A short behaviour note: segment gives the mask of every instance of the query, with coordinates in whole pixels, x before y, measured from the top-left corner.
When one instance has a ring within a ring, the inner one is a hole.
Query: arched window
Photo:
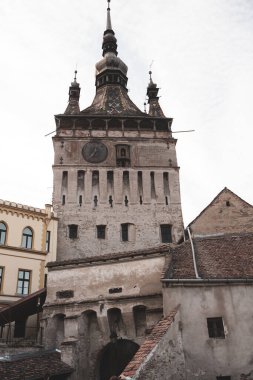
[[[22,239],[22,247],[25,248],[31,249],[32,248],[33,238],[33,233],[31,228],[27,227],[23,230]]]
[[[6,238],[7,228],[5,224],[6,223],[0,222],[0,245],[4,245],[6,241]]]

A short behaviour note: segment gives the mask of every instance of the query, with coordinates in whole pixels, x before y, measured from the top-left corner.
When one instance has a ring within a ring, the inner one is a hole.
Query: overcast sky
[[[253,0],[111,0],[112,21],[118,42],[119,55],[128,66],[130,97],[142,110],[145,97],[149,67],[152,61],[153,79],[160,86],[161,104],[166,116],[174,118],[173,131],[195,129],[193,133],[176,134],[178,161],[180,166],[181,190],[184,219],[186,225],[226,186],[253,205],[252,133],[253,93]],[[0,198],[39,207],[51,202],[53,149],[51,138],[43,136],[55,129],[53,114],[63,113],[67,105],[69,87],[76,65],[78,69],[78,80],[81,85],[81,109],[89,106],[93,99],[95,91],[94,82],[95,64],[101,57],[102,34],[105,28],[106,0],[0,0],[0,34],[1,38],[0,81],[1,128],[0,149],[1,171]]]

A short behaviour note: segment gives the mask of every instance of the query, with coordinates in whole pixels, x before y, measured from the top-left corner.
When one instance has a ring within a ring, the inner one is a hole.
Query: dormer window
[[[130,156],[130,146],[128,145],[117,145],[116,148],[116,158],[117,166],[124,167],[129,167],[131,163]]]

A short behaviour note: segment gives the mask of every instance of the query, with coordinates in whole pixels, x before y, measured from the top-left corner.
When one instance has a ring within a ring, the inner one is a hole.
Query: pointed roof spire
[[[80,90],[81,90],[78,82],[77,81],[77,70],[75,70],[74,75],[74,80],[69,88],[69,103],[65,111],[65,114],[71,115],[72,114],[79,114],[80,112],[79,102],[80,94]]]
[[[107,52],[114,53],[117,57],[118,52],[117,51],[117,39],[116,39],[114,31],[112,29],[111,17],[110,10],[110,1],[112,0],[107,0],[108,4],[107,11],[107,16],[106,29],[104,33],[102,49],[103,49],[103,55],[104,57]]]
[[[107,17],[106,30],[112,30],[111,16],[110,13],[110,1],[112,0],[107,0],[108,4],[107,11]]]
[[[159,103],[159,99],[158,95],[159,89],[157,86],[157,84],[153,82],[152,77],[152,71],[149,71],[150,81],[148,85],[147,92],[149,107],[149,114],[150,116],[161,117],[165,117],[164,113],[163,112]]]

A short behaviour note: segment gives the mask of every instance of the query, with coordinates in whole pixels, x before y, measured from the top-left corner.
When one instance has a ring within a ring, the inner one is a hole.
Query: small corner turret
[[[79,101],[80,95],[80,91],[81,91],[79,83],[77,81],[77,70],[75,70],[75,75],[74,80],[69,88],[69,102],[67,107],[64,113],[66,115],[70,115],[79,114],[80,112]]]
[[[165,117],[164,113],[163,112],[159,103],[159,97],[158,95],[159,89],[152,79],[152,71],[149,71],[150,79],[150,81],[147,88],[147,92],[149,108],[149,115],[153,117]]]

